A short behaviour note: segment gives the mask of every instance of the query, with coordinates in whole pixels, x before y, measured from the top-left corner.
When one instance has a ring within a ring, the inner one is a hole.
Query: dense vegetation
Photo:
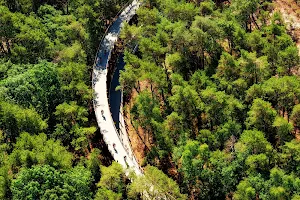
[[[260,0],[205,1],[161,0],[148,0],[144,7],[138,11],[138,25],[126,26],[121,36],[130,45],[125,53],[126,71],[122,72],[120,80],[126,95],[135,99],[130,114],[133,126],[142,127],[145,137],[151,145],[144,162],[158,167],[177,181],[182,193],[188,194],[190,199],[295,199],[300,199],[300,152],[299,131],[300,109],[299,105],[300,95],[300,79],[296,75],[299,68],[298,48],[286,32],[286,28],[279,13],[273,12],[272,1]],[[130,50],[135,44],[139,44],[139,51],[133,55]]]
[[[32,0],[0,0],[0,199],[97,199],[145,199],[149,198],[184,199],[300,199],[300,144],[299,140],[300,118],[300,81],[297,75],[299,67],[298,48],[287,33],[281,16],[273,10],[272,2],[263,0],[233,0],[229,2],[220,0],[189,1],[177,0],[148,0],[138,12],[138,25],[126,26],[121,35],[127,45],[125,52],[126,70],[121,73],[120,81],[126,97],[134,101],[131,113],[133,124],[142,128],[151,144],[143,163],[145,175],[140,177],[130,174],[128,178],[120,165],[114,161],[110,167],[101,164],[101,150],[92,147],[97,125],[93,117],[90,71],[99,41],[109,23],[127,0]],[[136,44],[140,44],[136,54],[129,53]]]
[[[0,144],[0,199],[63,199],[67,200],[100,199],[116,199],[127,198],[127,191],[133,191],[129,194],[134,200],[142,190],[133,185],[129,190],[129,183],[124,174],[122,167],[115,163],[110,167],[101,166],[101,151],[93,146],[92,140],[95,135],[97,125],[93,117],[91,79],[90,81],[91,68],[96,51],[103,33],[116,14],[127,1],[123,0],[116,1],[104,0],[78,0],[74,1],[60,0],[29,1],[25,0],[0,0]],[[170,188],[177,184],[161,172],[150,170],[149,175],[153,177],[153,173],[161,173],[166,188],[170,182]],[[174,195],[180,195],[178,185]]]

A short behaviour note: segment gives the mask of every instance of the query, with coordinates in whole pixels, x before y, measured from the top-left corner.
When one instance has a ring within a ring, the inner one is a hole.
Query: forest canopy
[[[232,199],[236,200],[259,199],[300,199],[300,105],[299,50],[289,32],[281,14],[275,10],[272,0],[146,0],[138,11],[134,23],[126,23],[119,39],[124,47],[125,70],[120,72],[120,88],[124,92],[125,113],[134,128],[145,134],[139,136],[147,146],[142,151],[144,176],[127,175],[121,165],[110,161],[99,143],[99,132],[94,113],[92,99],[91,72],[97,48],[106,28],[114,21],[114,17],[128,0],[0,0],[0,195],[0,199],[71,199],[113,199]]]
[[[138,25],[126,25],[121,36],[128,44],[125,53],[126,66],[120,77],[121,87],[127,96],[131,121],[136,130],[143,129],[141,137],[146,145],[144,163],[156,166],[178,182],[180,191],[188,195],[190,199],[298,199],[300,194],[298,177],[299,173],[299,114],[300,87],[299,70],[299,52],[295,42],[289,34],[281,14],[275,11],[273,1],[261,0],[250,1],[246,0],[218,1],[208,0],[198,1],[163,0],[149,1],[138,12]],[[138,43],[138,50],[135,54],[130,50]]]

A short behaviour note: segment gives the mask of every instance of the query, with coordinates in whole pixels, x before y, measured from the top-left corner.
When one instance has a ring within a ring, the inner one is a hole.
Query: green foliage
[[[294,176],[293,174],[287,174],[282,170],[278,168],[274,168],[270,171],[270,175],[268,179],[265,179],[260,176],[252,176],[240,182],[234,195],[234,199],[254,199],[259,196],[259,198],[264,199],[290,199],[293,195],[295,199],[299,191],[299,178]]]
[[[94,200],[121,200],[122,198],[122,194],[113,192],[114,191],[104,188],[99,188],[97,191],[96,196],[95,194]]]
[[[290,46],[288,47],[282,51],[279,52],[279,64],[280,68],[278,68],[279,73],[282,74],[286,75],[290,75],[292,74],[291,69],[298,70],[299,68],[299,64],[300,60],[297,47],[293,46]]]
[[[20,172],[17,177],[12,183],[11,189],[12,191],[13,199],[57,199],[91,199],[91,192],[89,186],[91,183],[91,176],[90,172],[81,167],[76,167],[69,172],[65,173],[60,172],[49,166],[45,165],[46,166],[36,166],[30,169],[25,169]]]
[[[192,124],[195,119],[196,121],[202,109],[202,102],[201,102],[197,93],[191,86],[181,86],[177,85],[172,88],[173,97],[172,95],[169,99],[170,105],[174,110],[176,112],[185,119],[183,122],[186,128],[187,127],[191,127],[190,125]],[[200,121],[197,122],[200,123]]]
[[[94,178],[94,182],[98,182],[99,181],[101,176],[100,165],[100,160],[99,156],[101,155],[101,151],[98,149],[96,148],[92,150],[90,157],[90,159],[86,161],[87,168],[91,171],[92,175]]]
[[[195,141],[188,141],[186,145],[178,148],[175,152],[174,158],[178,159],[177,161],[180,167],[180,170],[183,174],[183,187],[185,191],[193,190],[193,196],[199,198],[204,199],[208,196],[215,198],[219,198],[225,194],[229,190],[233,189],[235,184],[238,182],[236,181],[238,174],[236,170],[237,166],[236,163],[230,163],[231,158],[230,154],[227,154],[218,150],[216,151],[210,151],[208,145],[206,144],[199,145],[199,143]]]
[[[124,171],[121,165],[116,162],[113,162],[111,166],[107,167],[101,166],[101,177],[100,182],[96,185],[100,188],[97,191],[95,198],[96,200],[113,199],[113,198],[117,199],[121,199],[122,195],[124,191],[125,187],[124,181],[125,177]]]
[[[86,84],[88,80],[87,73],[86,65],[73,62],[63,62],[61,66],[58,69],[58,73],[60,81],[62,85],[61,89],[64,94],[65,94],[64,99],[68,100],[72,100],[76,99],[79,102],[84,105],[87,105],[87,103],[92,97],[92,92],[88,85]]]
[[[236,150],[239,152],[249,154],[272,153],[272,147],[270,143],[268,142],[263,133],[264,132],[259,131],[247,130],[243,132],[239,141],[236,145]]]
[[[296,127],[300,127],[300,104],[296,105],[295,105],[292,111],[291,118],[292,119],[294,124]]]
[[[262,100],[263,99],[254,99],[253,103],[248,113],[248,117],[246,120],[246,124],[248,129],[249,129],[253,128],[264,132],[267,133],[269,138],[271,138],[271,135],[273,131],[273,127],[272,126],[276,116],[276,111],[272,108],[270,103]]]
[[[161,120],[158,101],[155,101],[157,100],[151,98],[151,94],[148,92],[144,92],[140,94],[139,95],[136,100],[136,116],[138,116],[138,120],[140,125],[147,130],[150,131],[153,129],[153,125],[152,120],[159,121]]]
[[[237,157],[245,163],[240,163],[241,166],[244,167],[245,172],[250,175],[253,174],[259,174],[266,175],[274,164],[274,160],[276,157],[276,153],[271,145],[264,136],[263,132],[250,130],[247,130],[242,133],[241,137],[235,146],[235,149],[237,153]]]
[[[269,79],[261,84],[257,85],[256,84],[250,87],[247,91],[246,100],[251,100],[257,98],[261,98],[271,103],[274,108],[278,111],[281,111],[284,115],[286,111],[289,116],[290,116],[293,108],[296,104],[296,101],[298,101],[300,97],[300,85],[299,78],[295,76],[285,76],[281,78],[279,78],[273,77]]]
[[[1,26],[0,35],[0,139],[0,199],[91,199],[95,192],[95,186],[91,184],[100,181],[100,151],[96,149],[90,149],[92,140],[96,131],[91,113],[91,106],[92,92],[89,73],[100,38],[109,23],[127,0],[116,1],[98,0],[94,1],[84,0],[75,1],[61,0],[42,1],[32,0],[0,0],[0,22]],[[79,162],[87,168],[77,167],[73,168]]]
[[[71,128],[71,126],[77,123],[82,124],[84,124],[88,120],[86,116],[87,116],[87,112],[85,108],[77,105],[76,102],[70,102],[70,104],[69,104],[65,102],[65,103],[58,105],[56,108],[55,114],[58,120],[62,121],[62,125],[67,128]]]
[[[10,191],[9,190],[9,189],[11,178],[8,173],[8,168],[6,167],[1,167],[0,170],[0,198],[3,199],[4,199],[9,196]]]
[[[238,63],[233,56],[228,53],[224,52],[223,53],[220,59],[218,67],[216,73],[216,78],[221,79],[223,79],[227,81],[231,81],[235,80],[239,78],[240,70],[238,66]]]
[[[270,77],[270,71],[267,60],[267,57],[265,56],[258,58],[256,57],[256,53],[250,53],[243,51],[242,50],[242,55],[239,61],[239,64],[241,68],[241,77],[245,79],[248,83],[248,85],[252,85],[252,84],[261,82],[265,80]]]
[[[5,134],[6,141],[10,140],[15,141],[19,134],[24,131],[36,134],[40,132],[41,132],[47,128],[47,124],[46,123],[37,112],[33,109],[25,109],[15,104],[7,103],[9,102],[0,101],[0,128]]]
[[[208,145],[212,148],[213,147],[226,146],[226,143],[230,142],[231,139],[234,139],[240,136],[242,128],[241,124],[235,121],[229,120],[229,121],[219,126],[215,133],[213,133],[217,136],[215,136],[218,142],[217,145]]]
[[[270,170],[276,166],[285,170],[290,174],[297,173],[297,159],[298,145],[293,142],[298,131],[298,111],[300,80],[294,74],[299,68],[299,60],[298,51],[292,39],[288,34],[282,18],[279,13],[273,11],[272,2],[264,0],[260,1],[234,0],[229,2],[219,1],[195,1],[157,0],[148,2],[138,12],[138,24],[126,25],[122,35],[126,44],[125,53],[126,66],[120,77],[121,87],[127,97],[135,102],[130,111],[131,120],[136,130],[143,129],[142,135],[152,146],[146,153],[146,164],[155,165],[176,179],[182,192],[188,193],[190,199],[230,199],[233,195],[237,199],[280,199],[297,198],[296,188],[288,191],[282,184],[263,187],[265,180],[269,180]],[[139,47],[135,55],[129,53],[137,43]],[[293,163],[290,169],[288,162]]]
[[[31,67],[23,73],[18,74],[14,76],[10,76],[0,82],[0,90],[5,90],[5,98],[9,100],[10,99],[14,101],[18,104],[28,108],[33,107],[44,117],[48,117],[49,113],[53,112],[56,106],[61,100],[61,95],[60,88],[61,86],[59,82],[55,65],[51,63],[43,61],[42,62]],[[11,67],[14,68],[14,66]]]
[[[173,140],[174,144],[175,144],[182,140],[179,138],[184,137],[185,137],[185,132],[183,124],[183,118],[180,116],[179,116],[177,112],[173,112],[168,116],[164,122],[164,126],[167,133],[166,136],[168,133]]]
[[[296,173],[299,177],[300,167],[299,169],[300,159],[300,145],[299,141],[298,141],[294,139],[293,141],[287,142],[283,145],[281,147],[281,153],[279,154],[280,158],[279,160],[280,162],[280,166],[284,169],[290,173]]]
[[[187,199],[186,195],[180,193],[180,190],[178,186],[175,181],[174,181],[168,177],[161,171],[155,167],[150,166],[146,166],[145,169],[144,176],[134,177],[132,182],[129,186],[129,190],[128,194],[132,199],[136,199],[138,194],[140,194],[142,199],[149,199],[149,198],[153,199],[157,198],[176,199],[180,200]]]
[[[65,144],[71,144],[73,148],[77,151],[83,152],[88,146],[89,142],[89,138],[93,136],[96,131],[96,127],[93,126],[89,127],[83,127],[87,125],[88,119],[87,117],[88,115],[87,109],[81,106],[78,106],[76,102],[73,101],[69,104],[65,102],[61,104],[56,107],[55,115],[57,119],[60,123],[56,125],[56,129],[52,135],[53,138],[59,139]]]
[[[217,92],[215,88],[206,88],[208,89],[202,91],[201,95],[203,101],[205,105],[205,112],[207,115],[208,120],[208,124],[211,128],[216,125],[219,125],[226,122],[226,121],[239,119],[239,115],[240,111],[242,111],[244,107],[242,103],[231,95],[228,95],[224,92],[218,91]]]
[[[0,199],[98,199],[131,199],[144,198],[189,199],[299,199],[299,185],[300,147],[296,138],[300,125],[299,119],[300,85],[299,77],[293,75],[299,68],[298,50],[287,32],[283,19],[279,13],[273,11],[272,3],[264,0],[203,1],[155,0],[147,1],[138,11],[138,24],[126,24],[121,35],[125,44],[125,70],[121,72],[119,89],[123,89],[125,100],[133,98],[130,117],[134,126],[144,137],[150,148],[145,151],[145,164],[156,165],[159,169],[149,166],[145,167],[145,176],[139,177],[132,176],[130,185],[121,166],[115,163],[108,167],[100,167],[100,150],[94,148],[94,128],[91,105],[92,93],[89,74],[100,39],[108,25],[127,0],[112,1],[108,0],[43,0],[0,0],[0,148]],[[130,53],[138,43],[139,47],[135,53]],[[166,176],[162,171],[173,177],[175,181]],[[94,184],[98,182],[98,191]]]
[[[72,165],[72,154],[67,151],[66,148],[61,145],[60,141],[55,141],[51,139],[47,141],[47,136],[44,134],[35,135],[31,135],[28,133],[22,133],[18,139],[11,154],[9,156],[9,162],[12,169],[16,171],[22,167],[30,167],[33,165],[42,164],[49,165],[57,169],[70,169]]]
[[[202,15],[208,15],[212,14],[212,13],[215,8],[215,4],[214,2],[209,0],[210,1],[205,1],[200,4],[200,11]]]
[[[233,1],[232,4],[232,8],[233,6],[236,10],[237,9],[238,14],[242,15],[241,17],[242,19],[245,18],[247,19],[249,16],[251,14],[255,12],[258,6],[258,2],[260,1],[254,1],[250,2],[244,1],[241,2],[237,1]]]
[[[293,138],[292,134],[291,134],[294,127],[293,127],[292,123],[288,122],[287,120],[282,117],[279,117],[277,116],[272,126],[276,128],[276,139],[277,139],[279,144],[283,144],[285,141],[289,141]]]

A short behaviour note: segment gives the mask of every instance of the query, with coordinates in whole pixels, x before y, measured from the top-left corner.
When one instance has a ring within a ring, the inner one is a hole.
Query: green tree
[[[255,30],[250,33],[247,34],[247,45],[251,50],[252,52],[256,52],[258,56],[263,56],[263,52],[264,48],[267,44],[267,39],[261,35],[263,35],[263,33],[262,32],[258,30]]]
[[[99,188],[96,194],[95,199],[99,200],[110,199],[113,197],[117,199],[121,199],[123,193],[125,188],[125,182],[124,184],[125,178],[125,174],[123,169],[121,165],[116,162],[113,162],[111,166],[107,167],[101,166],[101,177],[100,181],[97,185]]]
[[[278,72],[284,73],[288,72],[288,69],[284,67],[290,67],[289,64],[291,64],[295,58],[295,57],[292,46],[294,46],[291,37],[286,33],[285,32],[285,28],[281,14],[275,11],[273,16],[272,14],[271,24],[269,26],[265,27],[265,31],[267,35],[267,42],[264,49],[263,48],[263,52],[267,57],[268,55],[268,62],[270,63],[270,67],[272,71],[272,74],[275,75],[277,69]],[[288,54],[289,54],[293,57],[290,58],[284,57]],[[287,63],[282,64],[283,59],[287,61]],[[279,52],[282,52],[280,53],[280,58],[279,56]],[[290,46],[291,46],[290,48],[286,48]]]
[[[244,173],[246,172],[247,174],[254,175],[259,174],[266,175],[274,164],[274,158],[276,158],[276,154],[271,145],[264,136],[263,132],[255,130],[245,130],[242,134],[238,142],[236,143],[235,148],[236,154]]]
[[[217,130],[216,130],[214,134],[216,138],[216,141],[213,142],[219,141],[218,142],[218,145],[213,145],[209,147],[221,147],[222,150],[222,147],[226,147],[226,143],[228,143],[229,147],[230,145],[232,149],[232,145],[230,144],[230,140],[234,139],[239,137],[242,131],[242,126],[236,121],[230,120],[225,123],[219,126]]]
[[[74,135],[72,135],[72,140],[71,144],[74,148],[76,151],[80,151],[79,150],[83,152],[88,148],[89,144],[89,139],[93,136],[97,129],[96,127],[74,127],[76,128],[72,131],[70,132]]]
[[[87,168],[91,171],[93,178],[94,176],[94,181],[92,182],[96,182],[96,183],[100,181],[101,174],[100,165],[101,164],[100,159],[101,151],[99,149],[95,148],[94,148],[91,153],[90,155],[90,159],[86,160],[86,162]]]
[[[60,51],[57,59],[58,59],[63,62],[71,62],[71,61],[79,63],[84,63],[84,62],[86,59],[86,54],[84,50],[82,49],[82,45],[77,41],[76,41],[68,47],[65,48]]]
[[[231,55],[225,52],[224,52],[221,57],[219,61],[219,63],[215,76],[220,79],[223,79],[227,81],[233,81],[239,78],[240,76],[240,70],[242,70],[238,67],[238,63],[235,58]]]
[[[300,128],[300,104],[296,105],[295,105],[292,111],[291,118],[293,121],[295,127]]]
[[[200,146],[198,142],[194,141],[187,141],[187,144],[185,146],[179,147],[177,151],[175,151],[175,158],[177,158],[177,161],[180,166],[180,170],[183,174],[183,182],[185,186],[185,190],[189,192],[192,197],[199,197],[207,195],[208,194],[202,193],[204,186],[205,188],[205,183],[203,175],[207,172],[204,168],[204,164],[208,163],[209,153],[209,149],[207,145],[205,144],[201,145]]]
[[[10,141],[14,142],[21,132],[26,131],[24,132],[29,132],[37,134],[37,133],[41,132],[47,128],[47,124],[41,117],[34,109],[25,109],[17,105],[2,101],[0,101],[0,129],[5,133],[7,142]]]
[[[273,130],[274,130],[272,125],[273,125],[275,118],[277,114],[275,110],[274,110],[269,102],[264,101],[261,99],[255,99],[248,113],[248,117],[246,120],[246,125],[248,129],[254,128],[255,129],[262,131],[267,134],[268,138],[274,140]]]
[[[189,41],[190,45],[189,49],[190,49],[192,55],[191,58],[191,66],[196,67],[202,69],[206,68],[209,72],[211,70],[209,67],[214,64],[214,59],[218,59],[218,55],[221,55],[220,51],[221,49],[220,45],[215,41],[220,38],[222,31],[218,26],[216,22],[208,17],[204,17],[196,16],[194,20],[190,29],[192,34],[191,41]],[[196,71],[193,68],[192,71]]]
[[[215,8],[215,3],[213,1],[207,0],[209,1],[205,1],[200,4],[200,11],[202,15],[208,15],[212,14],[212,13]]]
[[[254,22],[255,24],[255,20],[253,15],[257,10],[259,6],[259,2],[258,0],[250,1],[252,2],[245,0],[240,1],[236,0],[232,0],[234,1],[231,4],[231,9],[233,13],[239,21],[243,27],[247,30],[249,29],[251,30],[251,23]],[[250,27],[248,27],[249,25]]]
[[[4,167],[0,167],[0,197],[1,199],[5,199],[9,197],[10,197],[10,192],[9,188],[11,181],[11,174],[10,176],[8,172],[9,170],[7,166],[2,166]]]
[[[296,104],[300,97],[300,89],[299,91],[300,85],[299,78],[295,76],[285,76],[281,78],[273,77],[259,85],[254,85],[247,90],[246,101],[250,101],[256,98],[261,98],[271,103],[274,108],[284,117],[287,114],[288,117],[290,117],[293,108]]]
[[[290,46],[288,47],[282,51],[279,52],[278,57],[279,55],[279,59],[278,64],[279,62],[278,72],[281,74],[288,75],[292,75],[292,70],[298,71],[299,67],[300,58],[299,60],[298,50],[297,47],[293,46]]]
[[[154,129],[153,125],[152,120],[159,121],[161,121],[161,116],[158,102],[155,98],[151,97],[151,94],[147,91],[143,91],[137,96],[135,105],[136,107],[136,112],[137,112],[135,117],[143,128],[149,132]]]
[[[258,176],[256,177],[250,177],[240,182],[237,187],[237,191],[234,194],[234,199],[241,200],[250,200],[254,199],[258,196],[257,194],[259,191],[264,189],[264,181],[265,181],[262,177]]]
[[[293,129],[293,125],[285,119],[281,117],[277,116],[274,121],[273,126],[276,130],[276,136],[277,144],[282,144],[287,141],[290,141],[293,137],[292,133]]]
[[[282,169],[278,168],[272,168],[270,172],[269,178],[265,179],[259,175],[255,176],[251,176],[241,181],[237,187],[237,190],[234,195],[234,199],[253,199],[257,198],[264,199],[291,199],[292,196],[296,197],[299,191],[297,187],[299,179],[292,174],[290,175],[285,173]]]
[[[182,189],[189,193],[190,198],[205,199],[209,198],[213,199],[224,198],[233,189],[237,183],[239,174],[238,169],[238,163],[234,161],[231,164],[232,156],[224,152],[218,151],[210,151],[208,145],[204,144],[200,145],[197,141],[187,141],[186,145],[178,147],[174,152],[174,157],[179,167],[183,180],[183,185]]]
[[[239,64],[241,72],[241,77],[242,77],[247,80],[248,85],[250,86],[254,84],[256,84],[265,80],[269,78],[270,76],[269,65],[268,67],[267,57],[265,56],[257,58],[256,53],[249,53],[245,51],[241,51],[242,55],[240,59],[239,60]]]
[[[206,121],[207,125],[205,126],[207,127],[211,130],[215,129],[216,127],[217,126],[222,124],[230,120],[237,120],[241,117],[239,113],[243,110],[244,106],[239,100],[233,97],[233,95],[228,95],[223,91],[217,91],[217,89],[213,88],[206,88],[208,89],[202,91],[201,94],[201,98],[204,104],[204,108],[207,120]]]
[[[87,116],[87,112],[85,108],[78,105],[77,104],[75,101],[73,101],[69,103],[69,104],[65,102],[64,103],[57,106],[56,109],[55,115],[56,115],[58,120],[62,122],[62,125],[68,129],[71,129],[71,127],[78,123],[81,124],[83,124],[88,121]]]
[[[28,63],[36,63],[39,58],[44,59],[50,58],[52,53],[53,43],[48,36],[47,30],[43,28],[43,25],[40,20],[31,15],[30,16],[20,15],[15,24],[18,32],[15,36],[15,42],[11,50],[12,53],[11,58],[14,61]]]
[[[96,196],[95,194],[94,200],[121,200],[122,198],[122,194],[113,192],[114,191],[104,188],[99,188],[97,191]]]
[[[3,38],[3,43],[2,41],[0,45],[1,47],[1,51],[2,53],[6,53],[11,54],[11,45],[10,40],[12,40],[15,36],[17,34],[17,30],[15,26],[14,27],[15,19],[14,17],[17,17],[17,14],[14,15],[12,12],[10,12],[8,8],[4,6],[0,6],[0,23],[2,27],[0,33],[1,38]]]
[[[28,66],[29,69],[24,71],[23,73],[19,73],[14,76],[10,76],[0,82],[0,86],[2,86],[5,91],[5,98],[14,100],[18,104],[28,108],[32,106],[44,117],[48,117],[53,112],[55,108],[61,100],[60,84],[58,78],[58,76],[55,64],[45,61],[41,61],[40,63],[32,66]]]
[[[91,176],[90,172],[83,168],[79,167],[74,168],[73,170],[69,172],[64,174],[47,165],[43,166],[36,166],[29,169],[25,169],[20,172],[15,180],[13,180],[11,188],[13,197],[12,199],[71,199],[91,199],[91,193],[89,187],[90,182],[91,184]]]
[[[86,153],[88,154],[87,149],[89,145],[90,140],[96,131],[96,127],[92,126],[90,127],[86,127],[88,124],[88,113],[85,107],[77,105],[77,102],[73,101],[69,103],[69,104],[65,102],[61,104],[56,107],[56,111],[54,114],[56,115],[57,119],[60,123],[56,125],[56,128],[51,137],[62,140],[63,144],[71,144],[75,151]]]
[[[87,71],[87,66],[84,64],[77,63],[73,62],[64,62],[58,69],[58,73],[61,85],[63,86],[61,88],[64,94],[64,99],[68,100],[72,100],[76,99],[78,103],[82,104],[83,105],[87,105],[88,103],[87,102],[92,99],[92,92],[89,86],[86,84],[88,80]]]
[[[195,137],[196,131],[193,125],[195,122],[197,126],[200,126],[201,122],[200,114],[202,109],[202,103],[199,96],[193,87],[190,86],[185,83],[181,86],[173,84],[172,93],[173,95],[168,99],[171,107],[176,112],[181,116],[182,116],[184,120],[183,119],[184,126],[185,128],[189,127],[191,131],[191,136]],[[173,82],[176,81],[174,76],[172,76]]]
[[[142,200],[143,199],[147,199],[149,198],[153,199],[157,198],[176,199],[187,199],[186,195],[180,193],[180,190],[176,182],[172,180],[172,179],[168,177],[161,171],[155,167],[151,166],[145,166],[144,176],[134,177],[132,182],[129,186],[129,188],[128,195],[132,198],[136,199],[138,194],[141,195]]]
[[[299,168],[300,160],[300,142],[294,139],[293,141],[287,142],[282,146],[280,147],[281,149],[281,153],[279,154],[280,160],[279,158],[280,165],[283,169],[290,173],[293,172],[297,174],[298,176],[300,173],[299,174],[300,166]]]
[[[191,76],[189,82],[195,89],[199,94],[200,92],[208,87],[215,87],[215,83],[208,77],[204,71],[202,71],[198,70]]]
[[[168,116],[167,116],[163,126],[164,126],[167,134],[172,139],[174,144],[176,144],[185,138],[186,136],[183,124],[184,124],[182,116],[179,116],[177,112],[173,112]]]
[[[47,141],[47,136],[44,134],[35,135],[31,135],[28,133],[22,133],[18,139],[11,154],[9,156],[9,162],[11,167],[14,172],[16,172],[22,167],[31,167],[32,165],[43,164],[49,165],[57,169],[70,169],[72,164],[72,158],[73,158],[72,154],[67,151],[66,148],[61,145],[60,141],[55,141],[51,139]]]
[[[263,133],[264,132],[253,130],[245,130],[242,134],[237,144],[236,145],[236,150],[239,152],[244,152],[248,154],[254,154],[267,153],[271,153],[272,149],[272,147],[270,143],[268,142]]]

